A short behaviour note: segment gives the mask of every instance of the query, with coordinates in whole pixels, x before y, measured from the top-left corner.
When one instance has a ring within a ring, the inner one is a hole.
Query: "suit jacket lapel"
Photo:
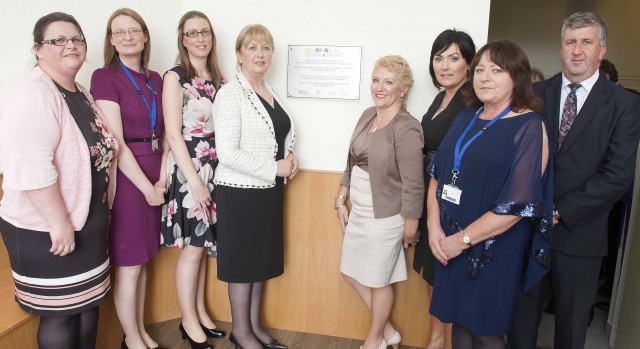
[[[360,122],[356,125],[354,132],[350,141],[350,150],[352,144],[355,139],[366,127],[370,125],[371,120],[376,116],[376,108],[370,108],[364,111],[364,113],[368,113],[369,114],[365,116],[360,118]]]
[[[552,138],[554,155],[557,155],[558,151],[559,125],[560,98],[561,94],[562,82],[561,76],[557,76],[559,77],[549,82],[545,89],[545,104],[546,112],[550,120],[550,124],[553,134]]]
[[[579,137],[580,135],[591,122],[597,113],[596,113],[600,105],[602,105],[603,100],[601,96],[605,91],[604,76],[605,75],[601,74],[589,94],[572,125],[560,150],[561,154],[572,146]]]

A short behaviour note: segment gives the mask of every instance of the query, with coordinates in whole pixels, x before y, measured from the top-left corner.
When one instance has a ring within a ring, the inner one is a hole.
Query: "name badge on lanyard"
[[[452,172],[451,184],[447,184],[443,186],[441,198],[456,205],[460,205],[462,192],[460,188],[456,186],[456,181],[460,175],[460,166],[464,155],[467,149],[470,145],[496,122],[511,111],[510,106],[507,106],[501,113],[496,116],[474,135],[462,146],[462,141],[470,131],[473,125],[482,113],[484,111],[484,107],[480,108],[457,140],[454,152],[454,162]]]
[[[442,199],[457,205],[459,205],[462,192],[460,189],[452,185],[447,184],[443,186],[442,195]]]
[[[156,119],[157,109],[156,102],[156,98],[157,92],[153,88],[148,78],[146,80],[146,86],[151,92],[152,101],[152,105],[150,106],[132,75],[128,68],[120,60],[119,62],[121,68],[135,88],[142,99],[146,108],[149,113],[150,126],[151,132],[151,147],[154,152],[158,150],[158,139],[155,133]]]

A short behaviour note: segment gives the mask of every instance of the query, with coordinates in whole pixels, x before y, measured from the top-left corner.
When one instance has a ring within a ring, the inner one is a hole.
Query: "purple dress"
[[[111,264],[115,266],[131,266],[146,263],[160,250],[160,234],[161,206],[149,206],[144,196],[122,172],[117,170],[117,189],[111,213],[109,232],[109,252]],[[96,100],[108,100],[119,104],[125,141],[135,157],[141,169],[151,183],[155,184],[159,179],[162,157],[162,146],[160,141],[157,150],[153,151],[151,146],[150,113],[133,85],[122,70],[114,71],[106,67],[95,70],[91,79],[91,93]],[[162,80],[158,73],[150,71],[149,82],[156,93],[155,97],[146,86],[146,74],[130,71],[150,107],[153,96],[157,104],[157,119],[155,129],[156,136],[161,137],[164,127],[162,108]]]

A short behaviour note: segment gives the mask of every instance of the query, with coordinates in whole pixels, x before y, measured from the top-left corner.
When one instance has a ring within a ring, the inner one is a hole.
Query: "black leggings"
[[[475,335],[465,327],[459,324],[452,324],[452,349],[505,349],[505,344],[503,336],[479,336]]]
[[[78,314],[63,316],[41,316],[38,332],[38,344],[40,349],[95,349],[99,315],[99,308],[97,306]]]

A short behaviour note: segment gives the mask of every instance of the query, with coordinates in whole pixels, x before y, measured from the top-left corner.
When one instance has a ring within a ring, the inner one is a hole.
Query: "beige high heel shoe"
[[[401,341],[401,336],[398,331],[395,331],[393,335],[390,337],[385,339],[387,343],[387,346],[392,346],[393,348],[394,349],[398,349]]]
[[[383,338],[379,344],[377,349],[387,349],[388,347],[387,341]],[[360,346],[360,349],[363,349],[363,346]]]

